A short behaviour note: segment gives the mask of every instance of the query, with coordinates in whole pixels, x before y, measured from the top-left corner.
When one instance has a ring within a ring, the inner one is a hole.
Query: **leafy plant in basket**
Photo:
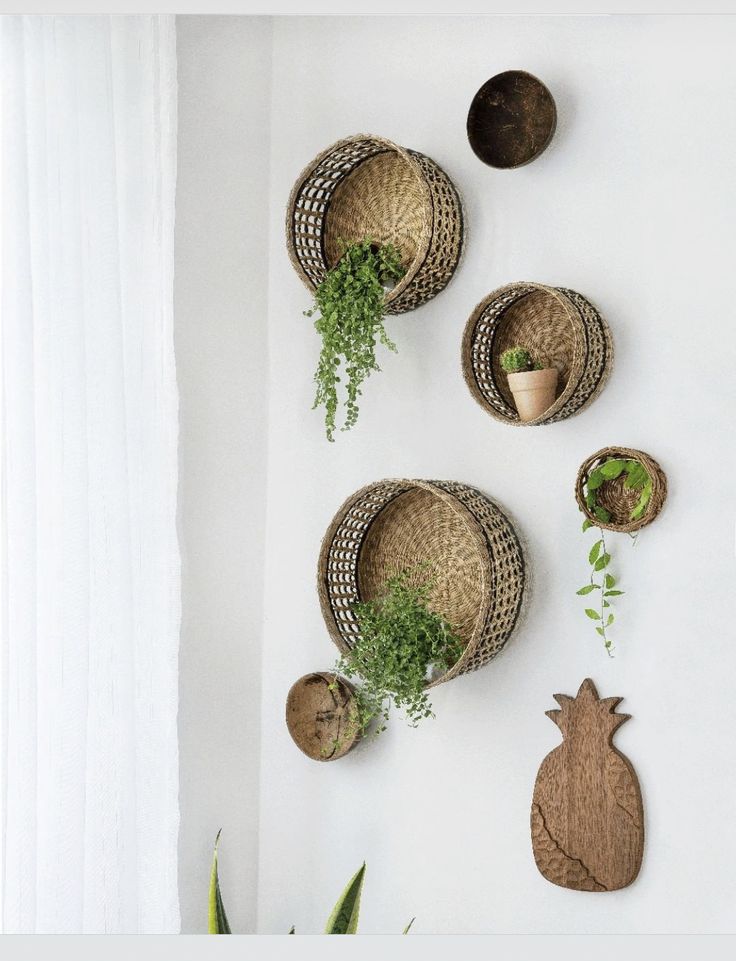
[[[385,287],[395,285],[405,274],[399,250],[391,244],[378,245],[367,239],[347,246],[341,258],[316,289],[314,305],[304,313],[311,318],[316,314],[315,327],[323,342],[315,378],[317,388],[313,408],[325,407],[325,427],[328,440],[334,441],[338,403],[338,386],[341,382],[340,369],[345,373],[346,416],[342,430],[349,430],[356,423],[359,411],[358,402],[364,382],[371,372],[380,370],[375,353],[376,342],[396,353],[396,346],[388,337],[383,322],[385,311]]]
[[[324,934],[357,934],[361,898],[366,868],[364,863],[349,881],[335,905],[325,927]],[[227,918],[221,893],[218,864],[218,847],[221,831],[218,831],[214,848],[209,890],[208,934],[231,934],[230,926]],[[403,933],[407,935],[414,921],[413,917],[404,929]],[[288,934],[296,934],[293,925]]]
[[[604,525],[611,521],[611,512],[598,502],[598,493],[606,481],[612,481],[623,477],[624,488],[639,493],[639,498],[629,514],[629,520],[636,520],[642,517],[651,499],[653,482],[647,470],[637,460],[612,457],[606,460],[588,473],[584,486],[584,498],[587,509]],[[598,527],[587,516],[582,525],[583,532],[595,527],[598,535],[589,552],[588,559],[591,568],[590,581],[576,592],[581,596],[588,596],[597,590],[598,606],[585,608],[585,615],[595,623],[595,631],[602,638],[608,655],[613,657],[613,646],[607,631],[615,621],[611,600],[626,593],[617,588],[617,578],[608,570],[611,558],[608,552],[603,527]],[[635,544],[637,535],[631,535]]]
[[[353,608],[361,630],[350,651],[340,658],[334,670],[350,678],[360,678],[362,683],[356,692],[360,730],[363,735],[374,720],[379,721],[373,734],[378,735],[385,729],[392,706],[402,710],[410,726],[416,726],[423,719],[434,716],[426,689],[432,670],[446,671],[454,665],[463,653],[464,647],[448,622],[429,608],[429,597],[433,584],[431,579],[420,580],[424,564],[412,569],[407,569],[387,580],[385,592],[374,600],[354,603]]]
[[[514,346],[501,353],[500,362],[501,368],[507,373],[509,388],[511,390],[520,420],[525,422],[533,420],[542,415],[554,402],[556,394],[558,371],[553,367],[546,367],[539,359],[535,359],[526,347]]]

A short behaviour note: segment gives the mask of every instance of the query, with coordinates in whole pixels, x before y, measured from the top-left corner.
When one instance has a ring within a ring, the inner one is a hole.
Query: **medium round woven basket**
[[[639,530],[652,522],[662,510],[667,494],[667,477],[657,461],[643,451],[621,447],[606,447],[593,454],[581,465],[576,479],[575,494],[580,509],[589,520],[598,527],[612,531],[629,533]],[[606,481],[597,490],[597,503],[611,514],[611,519],[604,524],[587,507],[585,501],[585,486],[590,473],[606,461],[618,458],[637,461],[645,468],[652,480],[652,494],[643,515],[635,520],[630,520],[630,513],[639,501],[640,492],[624,487],[624,476]]]
[[[319,558],[318,587],[321,607],[330,635],[340,651],[347,654],[359,633],[359,625],[352,609],[353,602],[371,600],[382,593],[388,577],[426,563],[428,577],[434,581],[429,606],[446,619],[466,646],[462,657],[445,674],[432,680],[428,687],[482,667],[502,650],[512,633],[521,612],[525,583],[525,563],[518,535],[502,510],[480,491],[458,482],[391,479],[370,484],[353,494],[338,510],[324,537]]]
[[[463,214],[458,192],[446,174],[430,158],[379,137],[359,135],[336,142],[312,161],[299,176],[291,192],[286,219],[287,243],[290,259],[305,284],[313,291],[343,254],[343,245],[370,239],[379,244],[392,243],[400,250],[406,274],[385,296],[386,313],[399,314],[413,309],[434,297],[448,284],[459,262],[463,237]]]
[[[497,289],[477,305],[466,325],[462,347],[463,374],[470,391],[481,406],[499,421],[518,426],[529,426],[554,423],[571,417],[589,404],[603,388],[609,375],[613,359],[613,343],[608,325],[589,301],[574,290],[528,282],[519,282]],[[501,355],[508,347],[525,346],[544,367],[556,367],[558,371],[557,397],[552,405],[538,418],[526,422],[520,421],[508,383],[507,376],[500,366]]]

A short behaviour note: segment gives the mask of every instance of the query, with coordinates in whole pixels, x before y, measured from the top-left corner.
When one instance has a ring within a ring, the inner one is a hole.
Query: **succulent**
[[[508,373],[513,373],[532,370],[542,368],[534,364],[530,353],[525,347],[515,346],[504,351],[501,355],[500,362],[502,369]]]

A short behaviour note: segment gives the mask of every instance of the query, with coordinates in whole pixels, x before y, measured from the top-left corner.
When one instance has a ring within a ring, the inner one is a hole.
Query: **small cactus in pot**
[[[501,368],[507,373],[509,388],[513,396],[519,417],[522,422],[534,421],[542,415],[555,401],[557,390],[558,370],[553,367],[546,367],[532,356],[531,352],[523,346],[513,346],[504,351],[500,358]]]

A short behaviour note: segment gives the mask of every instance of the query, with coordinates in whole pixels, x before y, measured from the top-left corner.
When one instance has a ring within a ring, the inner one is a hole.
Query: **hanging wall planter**
[[[611,558],[604,530],[629,534],[635,543],[639,530],[652,522],[662,510],[667,494],[667,478],[659,464],[649,455],[639,450],[619,447],[607,447],[596,452],[581,465],[576,479],[575,494],[578,505],[584,516],[582,531],[597,530],[596,538],[589,550],[590,581],[576,592],[586,600],[585,614],[594,624],[596,633],[601,637],[608,655],[614,653],[609,631],[615,620],[613,605],[623,593],[618,579],[610,569]]]
[[[529,163],[541,154],[550,143],[556,127],[556,106],[551,93],[541,81],[525,71],[511,70],[492,77],[477,92],[471,104],[467,120],[467,133],[470,144],[477,157],[491,167],[506,169],[519,167]]]
[[[360,135],[338,142],[321,154],[303,171],[292,190],[287,213],[287,244],[293,265],[314,296],[314,304],[304,314],[316,317],[314,324],[323,344],[314,380],[317,386],[313,407],[324,407],[326,438],[334,441],[339,404],[345,403],[343,430],[351,429],[358,419],[358,401],[365,380],[379,368],[377,345],[397,351],[383,324],[385,314],[401,314],[433,298],[449,281],[459,261],[462,244],[462,211],[458,194],[446,174],[429,158],[381,138]]]
[[[321,607],[330,635],[341,652],[349,654],[360,634],[354,603],[369,601],[381,594],[389,580],[404,571],[424,566],[433,573],[429,607],[451,625],[464,650],[449,670],[428,679],[427,688],[480,667],[497,655],[509,640],[521,612],[525,581],[525,565],[519,539],[509,519],[495,503],[472,487],[455,482],[411,480],[383,480],[359,490],[342,505],[326,532],[319,557],[318,586]]]
[[[300,175],[293,187],[288,205],[286,228],[289,254],[296,271],[310,290],[314,290],[343,255],[343,245],[370,240],[380,245],[390,244],[400,251],[405,275],[385,296],[386,313],[397,314],[412,310],[434,297],[448,284],[459,262],[463,238],[463,219],[460,198],[448,175],[428,157],[379,137],[361,134],[338,141],[315,158]]]
[[[602,390],[609,375],[613,358],[613,343],[608,325],[589,301],[580,294],[569,289],[528,282],[519,282],[500,288],[489,295],[476,307],[465,328],[462,347],[463,374],[471,392],[480,405],[496,419],[515,426],[550,424],[567,419],[585,408]],[[556,395],[548,408],[535,417],[525,421],[520,417],[506,371],[501,367],[502,354],[515,348],[526,350],[540,368],[557,370]]]
[[[360,734],[357,722],[357,710],[353,686],[345,679],[331,672],[316,672],[302,676],[293,684],[287,696],[286,709],[286,722],[290,735],[301,751],[313,760],[329,761],[341,758],[353,748],[360,738]]]
[[[581,511],[593,525],[611,531],[627,533],[633,533],[648,525],[658,516],[664,505],[667,493],[667,480],[663,470],[654,458],[642,451],[620,447],[606,447],[587,458],[578,471],[575,490],[576,498]],[[640,464],[652,484],[646,503],[641,504],[642,492],[646,485],[630,484],[630,470],[620,470],[607,479],[603,470],[603,481],[592,490],[589,489],[591,477],[607,463],[613,462],[633,463]]]

